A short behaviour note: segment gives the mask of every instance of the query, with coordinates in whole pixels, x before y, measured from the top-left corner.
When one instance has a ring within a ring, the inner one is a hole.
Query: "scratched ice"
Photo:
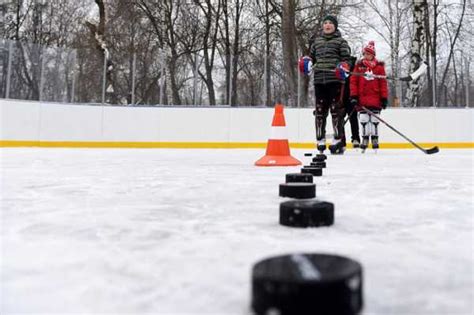
[[[278,204],[285,199],[278,197],[278,184],[283,182],[285,173],[300,171],[297,167],[259,168],[252,165],[262,154],[264,150],[228,150],[36,149],[12,149],[1,149],[1,314],[27,313],[60,314],[85,313],[172,314],[250,314],[250,269],[256,261],[274,255],[307,252],[333,253],[348,256],[361,262],[364,268],[365,314],[471,314],[473,307],[473,195],[473,150],[442,150],[439,154],[425,155],[417,150],[380,150],[378,154],[349,151],[344,156],[329,156],[323,177],[315,177],[318,198],[335,203],[335,225],[327,228],[293,229],[278,225]],[[307,150],[292,150],[293,155],[309,163],[303,154]]]

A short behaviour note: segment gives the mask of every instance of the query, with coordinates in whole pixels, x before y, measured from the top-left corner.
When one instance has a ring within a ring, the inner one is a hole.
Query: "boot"
[[[360,148],[364,150],[367,149],[369,142],[369,138],[368,136],[364,136],[362,140],[362,143],[360,144]]]
[[[343,141],[340,139],[333,139],[333,140],[330,146],[329,145],[329,149],[331,153],[332,154],[343,154],[344,150],[344,148]]]
[[[379,145],[378,136],[373,136],[371,137],[372,147],[374,149],[378,149],[379,147]]]
[[[318,139],[317,146],[317,150],[322,154],[326,148],[326,140],[324,139],[320,139],[319,141]]]
[[[352,140],[353,149],[354,148],[359,148],[360,146],[360,141],[356,139]]]

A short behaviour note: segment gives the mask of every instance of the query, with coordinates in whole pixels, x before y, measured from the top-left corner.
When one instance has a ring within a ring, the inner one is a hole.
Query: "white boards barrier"
[[[100,147],[181,147],[186,148],[223,147],[264,147],[269,135],[274,108],[188,107],[139,107],[60,104],[10,100],[0,100],[0,143],[2,147],[15,146]],[[393,126],[417,143],[432,144],[455,148],[473,148],[474,137],[473,132],[474,108],[392,108],[381,112],[381,116]],[[315,135],[313,109],[309,108],[286,108],[284,112],[290,144],[294,147],[313,147]],[[382,124],[380,124],[380,140],[383,147],[401,148],[410,147],[405,140]],[[327,130],[328,136],[332,134],[331,120],[329,115]],[[346,126],[346,133],[350,135],[349,122]]]

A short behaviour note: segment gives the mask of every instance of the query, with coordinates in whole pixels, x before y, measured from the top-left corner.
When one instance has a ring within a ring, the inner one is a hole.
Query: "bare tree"
[[[424,55],[425,43],[425,19],[427,7],[427,0],[413,0],[413,18],[414,22],[413,31],[413,37],[411,43],[411,53],[410,72],[412,72],[420,66],[421,59]],[[419,79],[410,82],[408,93],[408,97],[410,104],[415,107],[419,105],[420,89],[421,88]]]
[[[411,6],[409,2],[401,0],[391,0],[385,1],[369,0],[366,4],[369,10],[363,18],[364,23],[379,35],[390,47],[390,75],[395,78],[394,82],[395,86],[392,86],[391,92],[392,100],[392,104],[396,106],[399,104],[402,92],[401,85],[397,78],[399,78],[401,69],[401,41],[407,38],[404,35],[406,32],[408,13]],[[378,18],[381,22],[381,25],[368,18],[368,17],[375,13]]]
[[[466,0],[463,0],[462,5],[461,17],[460,17],[453,35],[452,33],[451,35],[450,28],[447,28],[447,29],[449,36],[449,53],[445,68],[440,84],[440,85],[443,89],[445,85],[445,82],[450,64],[454,54],[454,48],[459,37],[466,9]],[[450,25],[454,25],[456,24],[451,21]],[[456,81],[455,94],[456,94],[457,85]],[[457,76],[455,73],[455,77],[457,81]],[[449,16],[446,16],[449,21]]]
[[[282,15],[282,42],[285,77],[285,81],[287,86],[288,100],[288,106],[294,106],[297,104],[297,62],[297,53],[296,30],[295,24],[296,18],[296,0],[283,0]]]
[[[102,55],[104,59],[107,86],[106,90],[111,96],[110,102],[117,103],[117,99],[114,88],[114,78],[113,76],[114,66],[108,45],[106,35],[106,22],[107,24],[106,6],[103,0],[95,0],[96,5],[98,6],[99,12],[99,20],[97,24],[87,21],[86,20],[85,25],[89,28],[91,36],[91,40],[95,42],[96,50],[98,52]]]

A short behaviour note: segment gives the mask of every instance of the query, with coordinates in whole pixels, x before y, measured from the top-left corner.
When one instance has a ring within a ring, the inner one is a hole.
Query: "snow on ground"
[[[364,268],[365,314],[473,314],[473,223],[474,199],[473,178],[474,150],[443,150],[437,155],[426,155],[417,150],[380,150],[378,154],[349,151],[343,156],[330,156],[323,177],[315,178],[318,198],[335,203],[336,225],[326,228],[294,229],[278,225],[279,203],[286,199],[278,197],[278,184],[284,182],[285,173],[300,171],[298,167],[259,168],[252,165],[263,154],[263,150],[238,150],[26,149],[1,149],[1,314],[29,313],[188,314],[249,314],[251,268],[254,263],[269,256],[298,252],[320,252],[346,255],[361,262]],[[293,155],[309,164],[309,158],[302,157],[305,150],[293,150]]]

